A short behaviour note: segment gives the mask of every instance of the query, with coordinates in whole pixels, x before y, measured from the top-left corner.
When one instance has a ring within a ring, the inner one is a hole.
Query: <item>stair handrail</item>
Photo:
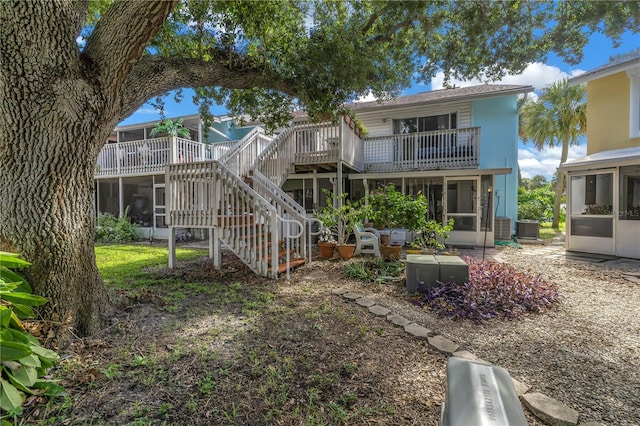
[[[249,186],[230,169],[221,163],[217,161],[216,176],[218,187],[217,204],[213,207],[220,210],[218,225],[218,238],[248,266],[257,273],[277,279],[278,251],[278,218],[276,207],[272,205]],[[235,229],[231,225],[238,220],[236,215],[228,214],[227,209],[233,210],[238,208],[242,209],[251,208],[253,216],[259,219],[250,226],[253,234],[242,228]],[[256,232],[260,228],[265,228],[271,235],[271,241],[264,238],[263,234]],[[237,189],[243,192],[241,199],[237,198]],[[231,195],[226,206],[223,200]],[[267,268],[271,263],[271,275]],[[270,245],[270,249],[265,249],[265,244]]]
[[[269,230],[272,236],[271,247],[271,274],[273,278],[277,278],[278,270],[278,236],[281,234],[287,245],[287,256],[286,260],[287,268],[287,279],[289,279],[290,261],[291,241],[300,238],[304,233],[304,225],[298,220],[285,218],[278,214],[278,208],[248,185],[230,169],[223,164],[218,163],[216,175],[218,176],[224,174],[224,178],[228,179],[233,182],[233,185],[220,185],[220,206],[222,219],[220,228],[222,228],[220,233],[221,238],[230,249],[246,264],[255,271],[262,274],[268,273],[268,268],[264,269],[264,265],[259,265],[256,259],[261,259],[260,252],[250,252],[248,256],[243,256],[243,251],[238,248],[234,243],[238,242],[224,236],[231,234],[233,230],[225,230],[227,223],[223,210],[222,199],[228,189],[233,188],[234,185],[243,190],[246,198],[252,201],[250,206],[255,210],[257,207],[268,212],[273,221],[269,225]],[[292,234],[290,227],[291,224],[298,228],[298,232]],[[257,265],[252,265],[253,261]]]
[[[312,236],[320,236],[323,230],[324,224],[322,221],[314,217],[308,217],[304,220],[309,223],[309,237],[307,242],[308,246],[308,257],[309,267],[312,263],[312,254],[311,256],[312,250]],[[312,225],[313,221],[319,223],[318,231],[314,232],[312,229]]]
[[[252,170],[253,189],[270,202],[276,206],[279,215],[286,215],[297,220],[302,224],[306,224],[306,210],[292,198],[260,172],[256,169]],[[307,252],[305,242],[308,238],[304,231],[300,239],[295,245],[296,250],[300,251],[301,256],[306,257]]]
[[[291,240],[300,238],[304,233],[304,226],[299,221],[290,219],[286,219],[279,216],[278,217],[282,223],[291,223],[295,225],[299,228],[299,232],[295,235],[290,235],[289,231],[290,227],[288,226],[283,227],[283,229],[286,229],[286,235],[284,235],[286,242],[286,265],[287,263],[286,274],[287,280],[291,279],[290,278],[290,264],[291,244]]]
[[[298,203],[278,186],[271,181],[258,170],[254,169],[253,172],[253,180],[270,192],[270,194],[277,197],[276,202],[279,204],[283,204],[295,211],[298,215],[302,217],[306,216],[306,209]]]
[[[276,185],[281,186],[286,179],[291,169],[295,163],[295,148],[291,137],[294,132],[294,126],[292,122],[286,129],[275,137],[255,159],[254,164],[254,169],[259,171]]]
[[[220,162],[240,176],[246,176],[248,172],[253,166],[255,158],[263,151],[264,147],[259,145],[261,138],[266,138],[268,142],[267,145],[271,143],[272,139],[264,134],[265,131],[262,127],[256,126],[246,135],[231,149],[224,154],[219,160]]]

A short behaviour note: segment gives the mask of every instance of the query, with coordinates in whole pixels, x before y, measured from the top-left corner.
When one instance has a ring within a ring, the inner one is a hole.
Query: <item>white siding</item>
[[[457,128],[466,128],[471,127],[471,101],[441,103],[423,106],[412,106],[388,109],[382,109],[375,111],[357,113],[357,117],[365,126],[368,132],[367,137],[383,136],[393,134],[393,120],[406,118],[430,116],[456,112],[457,114]]]

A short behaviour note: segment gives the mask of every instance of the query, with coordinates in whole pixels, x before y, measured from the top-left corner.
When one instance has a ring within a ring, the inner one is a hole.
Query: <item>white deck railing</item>
[[[166,164],[204,161],[211,158],[206,144],[176,137],[162,137],[151,139],[106,144],[99,154],[94,173],[96,177],[131,175],[162,172]]]
[[[241,141],[234,143],[236,144],[219,159],[223,164],[238,176],[247,176],[249,170],[253,168],[256,159],[274,139],[264,134],[264,129],[257,127],[250,131]]]
[[[296,123],[293,128],[293,132],[291,136],[295,142],[295,164],[310,164],[337,163],[340,159],[340,150],[342,133],[340,123],[335,124],[327,122],[325,123]]]
[[[364,143],[364,155],[365,171],[370,172],[383,172],[413,170],[469,168],[479,167],[480,128],[474,128],[445,130],[365,138]]]

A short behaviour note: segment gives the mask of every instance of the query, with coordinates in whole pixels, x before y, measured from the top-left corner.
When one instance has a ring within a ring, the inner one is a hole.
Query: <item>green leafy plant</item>
[[[324,189],[323,190],[327,197],[327,206],[323,207],[318,212],[314,212],[314,216],[322,222],[323,232],[327,233],[323,229],[329,229],[336,237],[338,245],[342,245],[346,244],[349,237],[353,232],[355,226],[365,220],[369,213],[368,207],[358,202],[351,202],[348,198],[348,193],[337,195],[328,190]]]
[[[126,242],[130,242],[139,240],[141,236],[139,228],[139,225],[131,222],[127,216],[127,212],[125,210],[125,215],[119,218],[116,217],[109,213],[99,213],[96,220],[95,241],[100,242],[115,242],[119,243]]]
[[[437,249],[441,250],[445,248],[445,243],[449,236],[455,222],[453,218],[450,218],[446,224],[444,224],[435,220],[430,220],[426,222],[424,228],[420,229],[411,244],[412,247],[423,250],[428,249]]]
[[[185,139],[192,139],[188,128],[184,127],[183,123],[184,119],[180,118],[174,122],[170,119],[165,119],[160,121],[151,131],[149,135],[152,137],[154,137],[159,134],[165,133],[170,136],[179,137]]]
[[[405,228],[409,230],[416,230],[423,229],[427,224],[426,218],[427,206],[428,206],[426,198],[421,194],[415,197],[409,194],[405,195],[395,189],[395,185],[391,183],[385,186],[376,190],[374,194],[368,197],[368,204],[370,205],[372,213],[371,217],[376,227],[389,229],[394,228]]]
[[[343,272],[346,277],[369,283],[383,284],[393,280],[396,277],[400,276],[404,271],[404,263],[397,261],[373,260],[364,259],[362,262],[356,262],[346,265]]]
[[[553,218],[555,197],[555,193],[549,184],[539,188],[528,190],[523,187],[518,187],[518,219],[522,219],[537,220],[541,222],[549,221]],[[561,212],[560,222],[564,222],[564,212]]]
[[[64,394],[64,389],[51,380],[44,379],[48,369],[60,360],[58,354],[41,346],[37,339],[26,330],[22,320],[35,317],[32,307],[42,305],[48,302],[45,298],[32,294],[32,289],[22,275],[14,270],[30,266],[30,263],[20,258],[15,253],[0,252],[0,408],[2,424],[6,423],[5,418],[13,417],[21,414],[26,395],[57,396]]]

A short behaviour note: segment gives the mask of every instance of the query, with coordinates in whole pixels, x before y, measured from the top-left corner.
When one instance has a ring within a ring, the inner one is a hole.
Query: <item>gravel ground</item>
[[[378,292],[371,295],[378,303],[458,343],[464,349],[489,362],[506,368],[514,378],[531,386],[531,391],[543,393],[578,411],[580,415],[580,422],[597,421],[610,425],[640,425],[640,277],[640,263],[612,267],[605,263],[594,263],[577,260],[571,255],[567,255],[562,247],[529,245],[521,249],[506,247],[491,252],[496,260],[506,262],[519,269],[539,273],[558,284],[563,299],[559,307],[540,315],[532,315],[521,320],[507,321],[493,320],[480,325],[438,318],[429,311],[412,305],[402,293],[402,288]]]

